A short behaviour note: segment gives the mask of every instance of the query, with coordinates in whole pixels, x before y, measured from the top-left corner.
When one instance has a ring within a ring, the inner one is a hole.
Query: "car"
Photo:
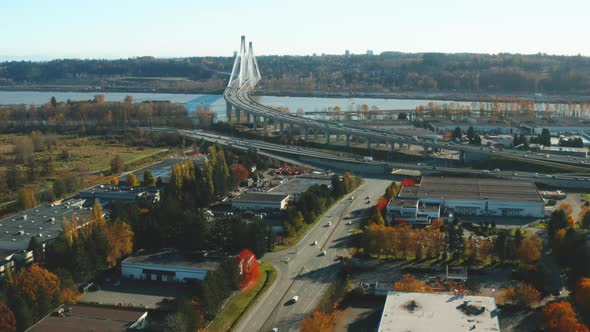
[[[369,200],[370,198],[370,196],[366,196],[366,199]]]
[[[121,283],[120,280],[116,280],[113,284],[115,286],[120,286]]]
[[[491,172],[495,173],[499,173],[502,171],[498,168],[496,168]]]
[[[297,303],[299,298],[300,297],[296,295],[292,297],[291,300],[292,303]]]
[[[352,225],[352,221],[348,221],[347,220],[346,225]]]
[[[328,227],[331,226],[332,222],[328,222],[327,225]]]
[[[371,202],[370,201],[366,201],[366,203],[368,206]]]
[[[279,329],[275,327],[275,328],[272,329],[271,332],[278,332],[279,330]]]
[[[328,253],[324,250],[325,251],[321,251],[320,256],[326,256],[327,254]]]
[[[482,174],[483,173],[487,174],[491,172],[488,170],[482,170]]]
[[[311,244],[314,246],[318,244],[318,241],[315,241]]]

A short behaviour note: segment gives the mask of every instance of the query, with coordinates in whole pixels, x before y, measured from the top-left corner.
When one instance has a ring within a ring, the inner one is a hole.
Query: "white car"
[[[320,256],[326,256],[327,254],[327,252],[325,251],[321,251]]]
[[[331,226],[332,222],[329,222],[328,221],[327,226]]]
[[[292,303],[297,303],[299,298],[299,296],[295,295],[297,296],[293,296],[291,300]]]
[[[351,221],[347,221],[346,224],[347,225],[352,225],[352,222]]]
[[[314,246],[315,246],[319,243],[316,241],[315,241],[311,244]]]

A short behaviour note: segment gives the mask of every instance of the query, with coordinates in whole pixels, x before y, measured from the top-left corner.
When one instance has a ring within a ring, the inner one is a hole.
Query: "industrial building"
[[[217,269],[220,264],[218,261],[211,260],[204,257],[196,257],[192,258],[186,257],[173,250],[169,250],[154,252],[141,250],[121,262],[121,273],[123,277],[133,279],[158,281],[167,282],[180,282],[194,280],[203,280],[209,272]]]
[[[500,331],[498,311],[493,297],[479,296],[468,296],[452,294],[431,293],[398,292],[390,291],[387,296],[378,331],[383,332],[403,332],[407,331],[420,332],[429,332],[433,330],[442,331]]]
[[[445,219],[454,216],[493,216],[516,217],[544,217],[544,202],[533,181],[524,181],[475,178],[459,178],[423,177],[419,185],[402,187],[397,197],[390,200],[387,207],[387,219],[390,223],[400,219],[412,223],[428,224],[432,219],[439,218]]]
[[[582,148],[570,147],[548,146],[543,146],[539,151],[544,154],[558,155],[576,157],[587,158],[588,154],[588,148],[584,147]]]
[[[84,190],[79,193],[79,197],[86,199],[98,199],[103,202],[114,201],[131,201],[146,200],[156,202],[160,200],[160,194],[158,188],[134,187],[108,185],[98,185],[91,188]]]
[[[64,219],[69,220],[74,216],[81,219],[87,218],[90,213],[90,207],[85,206],[86,199],[71,199],[64,201],[59,205],[53,204],[43,204],[9,217],[0,220],[0,249],[18,251],[27,249],[31,237],[35,236],[40,243],[43,243],[58,236],[62,229],[61,223]]]
[[[283,194],[277,194],[266,192],[255,192],[257,193],[246,192],[233,199],[231,203],[232,209],[251,211],[268,210],[286,210],[288,203],[289,195]]]
[[[295,177],[275,187],[268,191],[269,193],[280,194],[284,194],[289,195],[289,201],[296,202],[300,200],[302,194],[313,185],[324,185],[331,189],[332,184],[330,177],[324,176],[306,175]]]
[[[67,332],[90,331],[105,331],[114,332],[135,331],[143,329],[147,326],[147,318],[148,312],[141,309],[135,309],[93,306],[93,305],[76,304],[74,305],[63,305],[57,309],[53,314],[47,316],[28,329],[27,332]]]

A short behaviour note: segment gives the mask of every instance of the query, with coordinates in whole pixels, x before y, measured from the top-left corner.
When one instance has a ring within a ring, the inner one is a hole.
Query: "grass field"
[[[241,291],[232,297],[224,309],[209,326],[205,331],[218,332],[229,331],[235,326],[240,318],[255,301],[259,296],[263,294],[276,279],[276,271],[269,263],[262,263],[260,266],[260,277],[257,282]]]
[[[85,183],[92,184],[106,179],[99,173],[110,172],[110,162],[116,155],[120,155],[127,164],[134,167],[140,165],[145,161],[156,161],[161,154],[162,148],[146,148],[130,146],[120,143],[113,139],[109,139],[99,136],[80,137],[73,135],[52,135],[56,142],[53,148],[33,153],[32,159],[39,173],[44,162],[52,159],[53,174],[44,177],[39,174],[35,181],[28,184],[37,192],[51,185],[54,179],[70,176],[86,176]],[[24,138],[24,135],[0,135],[0,174],[5,174],[10,164],[14,162],[15,157],[13,151],[17,140]],[[0,196],[0,203],[13,200],[16,196],[16,192],[2,192]],[[20,164],[16,166],[21,173],[29,177],[30,167]],[[69,157],[64,158],[64,151],[68,151]]]
[[[587,201],[590,201],[590,194],[581,194],[581,196],[580,194],[581,198]]]

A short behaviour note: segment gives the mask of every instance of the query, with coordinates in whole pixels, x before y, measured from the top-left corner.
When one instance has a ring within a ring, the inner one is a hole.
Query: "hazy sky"
[[[347,49],[354,53],[364,53],[369,49],[377,53],[384,51],[418,52],[425,51],[494,53],[502,52],[521,53],[577,54],[590,55],[590,0],[342,0],[338,1],[326,0],[168,0],[164,1],[140,0],[0,0],[0,59],[105,58],[116,58],[148,55],[159,57],[218,55],[229,56],[239,47],[240,36],[244,34],[253,42],[255,54],[341,54]]]

